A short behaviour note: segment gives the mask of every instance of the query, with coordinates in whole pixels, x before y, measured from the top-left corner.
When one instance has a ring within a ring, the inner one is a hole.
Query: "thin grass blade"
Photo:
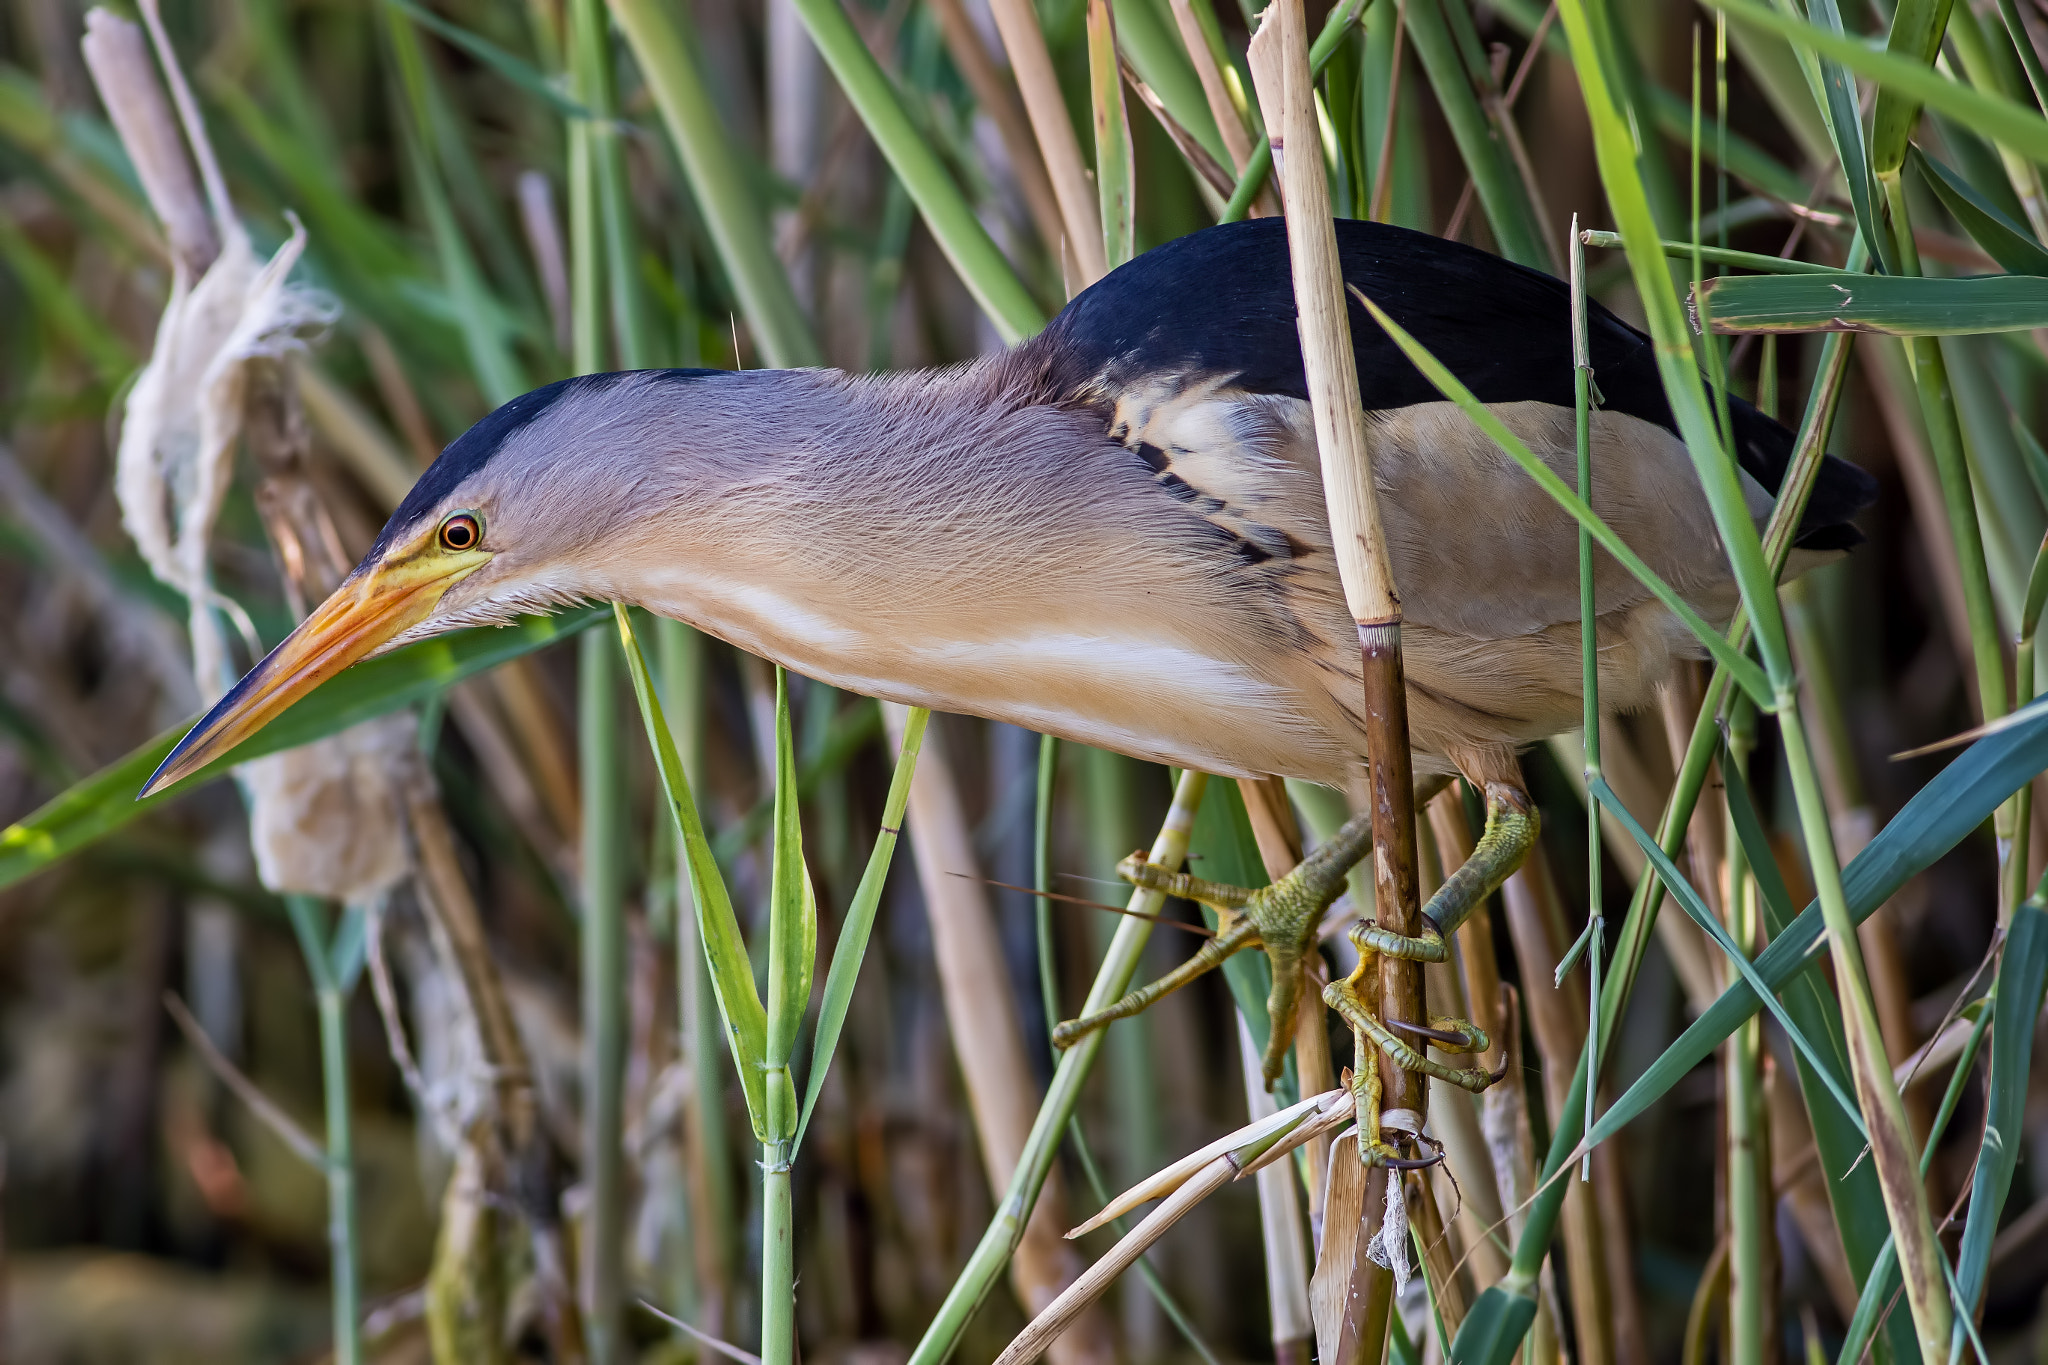
[[[2030,230],[2015,222],[1947,166],[1911,146],[1907,160],[1917,167],[1944,207],[1978,246],[2014,275],[2048,276],[2048,254]]]
[[[327,737],[359,723],[439,695],[455,684],[504,662],[568,638],[600,620],[602,609],[583,609],[548,618],[530,618],[514,628],[473,629],[422,642],[357,665],[323,684],[227,755],[185,781],[145,799],[134,799],[137,791],[200,717],[192,716],[51,799],[34,812],[0,832],[0,889],[28,876],[126,825],[132,820],[227,772],[230,766]]]
[[[711,971],[712,985],[757,1138],[767,1143],[768,1121],[763,1072],[766,1064],[768,1024],[738,921],[709,843],[646,660],[625,609],[614,609],[632,683],[665,796],[680,837],[701,939]]]
[[[1969,1322],[1985,1287],[1993,1239],[2023,1144],[2022,1124],[2036,1024],[2048,983],[2048,913],[2037,895],[2016,909],[2009,925],[1996,984],[1996,1020],[1993,1024],[1988,1113],[1955,1269],[1959,1288],[1958,1321]]]
[[[799,1148],[838,1044],[903,821],[911,783],[930,714],[925,708],[911,708],[905,724],[904,736],[884,807],[880,831],[864,872],[845,915],[823,989],[801,1114],[791,1149]]]
[[[1839,1078],[1827,1065],[1817,1047],[1791,1017],[1769,983],[1765,981],[1722,924],[1653,837],[1638,822],[1603,779],[1596,777],[1588,783],[1590,792],[1618,818],[1656,869],[1662,882],[1685,911],[1718,945],[1742,978],[1771,1011],[1800,1054],[1821,1073],[1825,1087],[1861,1132],[1863,1127],[1860,1109]]]
[[[1751,0],[1704,0],[1710,7],[1725,10],[1734,21],[1751,24],[1803,45],[1886,87],[1895,89],[2038,162],[2048,162],[2048,119],[2016,102],[1983,93],[1942,76],[1928,66],[1865,45],[1861,40],[1774,13]]]

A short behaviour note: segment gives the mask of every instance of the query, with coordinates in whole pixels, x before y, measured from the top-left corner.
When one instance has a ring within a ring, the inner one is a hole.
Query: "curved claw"
[[[1416,1037],[1425,1038],[1451,1048],[1464,1048],[1468,1041],[1464,1034],[1424,1026],[1393,1018],[1387,1018],[1382,1021],[1387,1027],[1397,1029]]]
[[[1429,1156],[1421,1158],[1381,1157],[1381,1164],[1388,1169],[1401,1171],[1425,1169],[1442,1163],[1445,1159],[1443,1150],[1437,1150]]]

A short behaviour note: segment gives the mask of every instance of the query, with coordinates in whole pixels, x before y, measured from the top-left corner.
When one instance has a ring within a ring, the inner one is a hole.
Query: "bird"
[[[343,667],[407,642],[585,602],[619,601],[676,619],[811,678],[890,701],[991,718],[1135,757],[1233,778],[1291,777],[1360,794],[1367,770],[1360,655],[1334,559],[1300,345],[1284,220],[1266,217],[1198,230],[1138,256],[1077,295],[1042,332],[1006,350],[950,367],[901,372],[648,370],[567,378],[507,402],[449,444],[403,499],[353,573],[183,737],[144,791],[157,791],[212,762]],[[1582,723],[1577,524],[1412,364],[1354,298],[1348,314],[1386,545],[1400,599],[1411,747],[1419,776],[1461,775],[1485,796],[1488,823],[1471,861],[1444,883],[1412,939],[1364,927],[1361,950],[1441,959],[1443,940],[1521,861],[1537,834],[1516,751]],[[1570,294],[1564,282],[1473,247],[1387,224],[1337,220],[1340,269],[1567,480],[1576,474]],[[1727,622],[1738,591],[1660,380],[1651,340],[1597,303],[1587,304],[1599,408],[1592,416],[1593,509],[1705,619]],[[1369,834],[1361,817],[1281,881],[1255,892],[1204,885],[1133,858],[1121,870],[1138,884],[1199,891],[1229,922],[1184,973],[1257,943],[1274,960],[1269,1084],[1290,1038],[1301,961]],[[1702,654],[1688,630],[1617,562],[1600,552],[1593,568],[1602,706],[1643,708],[1678,660]],[[1852,520],[1877,494],[1867,472],[1829,456],[1796,531],[1794,572],[1861,541]],[[1794,446],[1787,428],[1730,393],[1729,434],[1751,515],[1766,518]],[[1469,1038],[1461,1021],[1387,1021],[1443,1045]],[[1061,1025],[1063,1044],[1141,1004],[1148,986],[1101,1016]],[[1326,995],[1350,1020],[1367,1005]]]

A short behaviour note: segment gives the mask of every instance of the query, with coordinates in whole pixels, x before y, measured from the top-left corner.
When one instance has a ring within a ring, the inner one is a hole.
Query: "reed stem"
[[[1032,1208],[1049,1173],[1084,1084],[1103,1045],[1106,1030],[1091,1033],[1062,1054],[1009,1183],[998,1200],[994,1216],[912,1354],[907,1365],[943,1365],[984,1298],[1001,1276],[1021,1238]],[[1128,992],[1153,922],[1127,915],[1122,917],[1082,1009],[1083,1015],[1105,1008]],[[1148,862],[1176,871],[1186,856],[1189,834],[1208,779],[1207,775],[1188,769],[1178,778],[1173,802],[1148,855]],[[1164,896],[1139,888],[1130,897],[1129,909],[1156,915]]]
[[[327,1234],[331,1256],[330,1283],[334,1359],[337,1365],[362,1365],[360,1268],[346,1018],[348,994],[331,957],[323,907],[317,898],[292,893],[284,899],[314,987],[320,1046],[325,1137],[325,1174],[328,1190]]]

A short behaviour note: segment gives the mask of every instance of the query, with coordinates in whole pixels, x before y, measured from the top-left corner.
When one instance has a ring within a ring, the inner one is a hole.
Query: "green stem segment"
[[[1270,140],[1262,136],[1253,151],[1218,221],[1225,223],[1241,220],[1247,215],[1253,201],[1265,187],[1273,168]],[[1331,11],[1322,30],[1310,48],[1311,73],[1318,78],[1337,52],[1342,39],[1372,0],[1346,0]]]
[[[757,345],[770,366],[785,368],[818,365],[823,359],[785,271],[774,252],[774,236],[715,108],[680,24],[680,8],[654,0],[609,0],[611,8],[658,107],[702,217]]]
[[[837,0],[793,0],[799,14],[848,99],[915,204],[946,257],[1006,343],[1014,343],[1042,329],[1044,314],[995,244],[905,108],[902,97],[882,69]]]
[[[586,1342],[593,1365],[621,1360],[620,1313],[623,1302],[623,1076],[625,1060],[623,886],[625,800],[619,762],[619,737],[615,704],[617,645],[603,632],[589,632],[579,643],[579,707],[580,779],[583,802],[580,903],[584,1045],[584,1180],[590,1197],[581,1238]]]
[[[762,1365],[793,1365],[795,1354],[794,1299],[794,1216],[789,1143],[767,1143],[762,1146],[763,1190],[761,1348]]]
[[[1728,1340],[1730,1365],[1762,1365],[1768,1344],[1767,1325],[1771,1321],[1768,1268],[1768,1238],[1775,1202],[1771,1200],[1761,1073],[1762,1021],[1760,1014],[1747,1021],[1729,1040],[1725,1063],[1728,1140],[1728,1216],[1732,1284]],[[1730,931],[1743,952],[1754,956],[1762,947],[1758,886],[1748,864],[1744,845],[1732,828],[1724,846],[1728,849],[1727,910]],[[1756,742],[1756,710],[1739,696],[1730,708],[1727,760],[1733,769],[1729,784],[1742,780]]]
[[[584,1039],[583,1176],[589,1199],[579,1241],[586,1350],[593,1365],[611,1365],[622,1358],[621,1314],[624,1297],[624,1205],[623,1090],[625,1053],[624,906],[625,808],[616,707],[617,645],[599,631],[579,641],[579,782],[582,798],[580,914],[581,998]],[[581,374],[604,369],[606,296],[632,291],[604,285],[606,256],[630,255],[615,132],[588,119],[570,124],[570,213],[573,367]],[[571,12],[570,67],[577,99],[603,120],[610,114],[612,99],[607,30],[597,0],[576,0]],[[633,323],[636,311],[613,316],[618,328]]]
[[[286,896],[287,909],[314,986],[320,1042],[326,1150],[325,1171],[329,1198],[328,1230],[334,1347],[333,1358],[337,1365],[361,1365],[363,1355],[360,1331],[361,1305],[359,1242],[355,1193],[346,1018],[347,991],[330,957],[321,904],[316,898],[295,894]]]
[[[907,1365],[943,1365],[987,1293],[1001,1277],[1021,1238],[1032,1208],[1054,1160],[1084,1084],[1103,1045],[1105,1034],[1100,1031],[1088,1035],[1061,1056],[1022,1153],[989,1225],[913,1353]],[[1082,1009],[1084,1014],[1103,1009],[1127,993],[1152,927],[1152,921],[1125,915],[1121,920]],[[1207,775],[1191,770],[1182,773],[1169,811],[1147,860],[1165,868],[1177,868],[1186,857],[1188,837],[1207,782]],[[1164,898],[1140,889],[1131,898],[1130,909],[1155,915]]]

